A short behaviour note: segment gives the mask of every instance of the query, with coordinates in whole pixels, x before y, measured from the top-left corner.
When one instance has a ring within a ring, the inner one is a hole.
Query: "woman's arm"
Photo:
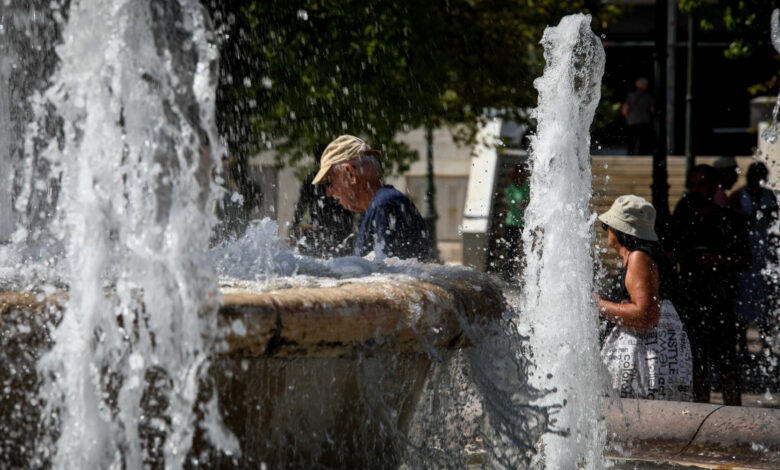
[[[651,257],[640,251],[634,251],[629,256],[628,267],[625,280],[630,299],[628,303],[616,303],[597,298],[599,311],[602,316],[629,329],[646,331],[655,327],[660,316],[659,279],[658,267]]]

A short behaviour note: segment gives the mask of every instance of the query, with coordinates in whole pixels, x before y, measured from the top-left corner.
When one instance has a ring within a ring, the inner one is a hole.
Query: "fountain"
[[[196,0],[143,0],[63,2],[35,1],[2,6],[0,23],[0,162],[8,171],[0,186],[0,320],[0,460],[11,467],[54,468],[279,468],[296,467],[461,468],[474,463],[493,468],[599,468],[605,440],[591,275],[592,222],[586,206],[589,194],[588,130],[599,95],[604,53],[584,14],[566,18],[542,38],[548,65],[537,85],[539,132],[534,141],[534,190],[525,239],[529,272],[518,314],[491,280],[470,270],[394,260],[348,257],[321,261],[294,254],[276,236],[277,226],[269,219],[251,224],[242,238],[207,249],[215,218],[208,208],[216,193],[211,177],[223,153],[213,122],[217,59],[208,17]],[[660,442],[634,429],[629,442]],[[634,416],[613,412],[612,429]],[[611,453],[625,456],[612,433]],[[587,382],[575,378],[585,370],[591,377]]]
[[[547,27],[541,42],[544,47],[546,63],[544,74],[533,83],[539,92],[539,102],[534,114],[538,122],[537,133],[531,140],[531,200],[526,211],[526,223],[523,235],[527,263],[522,302],[524,321],[536,359],[531,381],[537,388],[556,390],[542,399],[546,405],[565,404],[555,416],[555,427],[569,436],[547,434],[544,438],[544,458],[549,468],[599,468],[606,434],[601,422],[603,407],[600,397],[604,396],[606,385],[598,348],[598,318],[593,301],[593,268],[591,255],[594,220],[588,206],[591,193],[590,142],[589,129],[599,100],[605,57],[601,42],[590,30],[591,16],[573,15],[563,18],[558,27]],[[582,374],[587,374],[588,380],[582,380]]]
[[[323,261],[296,256],[272,235],[277,230],[270,220],[251,225],[244,237],[206,251],[215,216],[207,209],[216,192],[210,176],[223,155],[214,126],[214,94],[217,60],[208,18],[197,1],[130,0],[115,2],[34,2],[3,7],[2,79],[9,97],[0,108],[5,165],[13,170],[0,189],[3,220],[17,221],[3,246],[2,342],[2,460],[18,467],[89,468],[299,466],[464,466],[475,449],[492,466],[510,468],[529,463],[537,438],[547,428],[547,408],[530,403],[540,395],[527,383],[522,341],[509,326],[511,315],[500,291],[486,278],[469,270],[353,257]],[[26,62],[28,50],[38,60]]]

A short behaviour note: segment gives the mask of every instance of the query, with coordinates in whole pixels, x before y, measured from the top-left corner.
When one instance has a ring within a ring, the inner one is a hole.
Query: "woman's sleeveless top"
[[[659,270],[659,282],[660,280],[659,293],[660,299],[670,300],[675,303],[677,292],[677,274],[674,268],[667,258],[660,243],[647,241],[640,244],[634,251],[641,251],[650,256],[656,264]],[[608,297],[613,297],[606,299],[618,303],[630,297],[625,285],[627,269],[627,263],[620,271],[612,292]]]

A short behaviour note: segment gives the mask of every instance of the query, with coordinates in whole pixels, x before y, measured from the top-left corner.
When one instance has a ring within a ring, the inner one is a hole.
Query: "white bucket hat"
[[[624,195],[617,198],[608,211],[597,217],[601,222],[619,231],[637,238],[650,241],[657,241],[658,237],[654,229],[656,214],[654,207],[644,198],[634,195]]]

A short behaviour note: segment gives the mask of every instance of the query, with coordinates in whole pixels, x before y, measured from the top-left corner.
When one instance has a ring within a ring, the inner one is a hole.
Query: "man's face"
[[[355,212],[360,212],[357,203],[357,187],[354,169],[348,162],[347,164],[337,165],[331,168],[324,179],[323,183],[326,187],[326,195],[336,200],[340,205],[348,210]]]

